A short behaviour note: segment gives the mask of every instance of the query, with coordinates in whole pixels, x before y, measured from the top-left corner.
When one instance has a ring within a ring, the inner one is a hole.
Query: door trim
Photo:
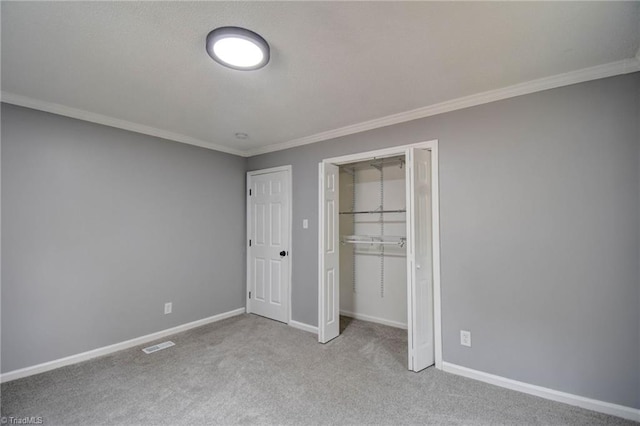
[[[322,160],[323,163],[329,163],[337,165],[349,164],[349,163],[399,155],[407,155],[410,148],[427,149],[431,150],[432,206],[433,263],[434,335],[435,368],[443,369],[442,352],[441,303],[440,245],[439,195],[438,163],[439,165],[438,139],[418,143],[386,148],[377,150],[330,158]],[[324,191],[322,191],[322,182],[319,182],[319,209],[321,210],[324,203]],[[319,220],[318,226],[319,230],[318,236],[324,235],[324,221]],[[322,256],[322,247],[318,243],[318,255]],[[319,321],[321,313],[319,308]],[[317,306],[320,307],[320,299]],[[319,273],[319,278],[323,277]]]
[[[246,187],[245,191],[246,201],[246,228],[245,232],[246,262],[245,293],[245,304],[247,313],[251,313],[251,305],[249,297],[251,264],[250,252],[251,248],[248,243],[251,232],[251,208],[249,190],[251,189],[252,177],[259,175],[283,171],[287,172],[287,180],[289,195],[289,220],[288,227],[289,231],[288,246],[289,255],[288,292],[288,301],[287,324],[291,325],[292,311],[291,303],[292,295],[292,269],[293,261],[292,232],[292,224],[293,220],[292,211],[293,202],[292,195],[292,165],[281,166],[258,170],[250,171],[246,173]]]

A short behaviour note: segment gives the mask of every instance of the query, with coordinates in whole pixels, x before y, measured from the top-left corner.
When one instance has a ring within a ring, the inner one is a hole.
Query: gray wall
[[[50,114],[2,104],[2,342],[2,372],[9,371],[119,342],[238,308],[244,307],[244,205],[245,159],[209,150]],[[173,301],[173,314],[163,315],[163,305]]]
[[[448,362],[563,391],[633,407],[640,408],[640,131],[640,73],[542,92],[248,159],[249,170],[293,164],[293,320],[317,325],[317,163],[324,158],[434,139],[440,140],[441,248],[444,359]],[[111,344],[244,306],[244,159],[190,146],[14,106],[2,105],[2,372],[9,371]],[[459,329],[472,330],[473,348],[459,346]],[[166,316],[161,313],[165,301],[174,302],[174,313]],[[302,229],[302,218],[310,219],[310,229]]]
[[[324,158],[429,140],[439,139],[440,154],[442,308],[444,361],[521,381],[640,409],[640,371],[639,246],[640,230],[639,167],[640,136],[638,131],[640,74],[636,73],[537,93],[314,144],[249,158],[249,170],[289,164],[293,165],[293,258],[292,319],[313,325],[317,324],[317,163]],[[473,348],[466,348],[459,345],[459,329],[472,331]],[[309,230],[301,229],[302,218],[310,219]]]

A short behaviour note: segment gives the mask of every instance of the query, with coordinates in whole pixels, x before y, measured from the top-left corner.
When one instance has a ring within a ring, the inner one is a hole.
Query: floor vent
[[[168,348],[175,345],[172,341],[167,341],[162,343],[145,348],[143,350],[146,354],[150,354],[160,350]]]

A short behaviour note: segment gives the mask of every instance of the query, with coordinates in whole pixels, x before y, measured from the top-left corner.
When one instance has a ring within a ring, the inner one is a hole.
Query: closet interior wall
[[[406,224],[406,196],[404,156],[378,160],[374,160],[340,166],[340,216],[340,311],[343,315],[407,329]]]

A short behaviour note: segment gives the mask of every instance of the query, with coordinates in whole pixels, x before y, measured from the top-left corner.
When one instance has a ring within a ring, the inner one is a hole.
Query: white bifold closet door
[[[319,274],[319,298],[320,302],[319,311],[319,330],[318,341],[325,344],[339,335],[339,223],[339,166],[322,162],[319,167],[320,179],[320,190],[324,195],[324,200],[319,210],[319,221],[325,224],[323,235],[319,235],[320,243]]]
[[[437,236],[437,211],[434,207],[434,195],[438,190],[432,186],[437,182],[437,164],[432,164],[432,155],[438,155],[431,149],[438,148],[431,143],[424,143],[417,147],[408,146],[391,154],[398,155],[404,150],[406,162],[406,229],[407,289],[408,369],[417,372],[435,364],[436,354],[436,325],[434,288],[436,283],[438,265],[434,255],[438,248],[434,240]],[[340,272],[339,223],[339,168],[335,164],[345,164],[372,159],[389,157],[389,149],[382,152],[364,153],[360,156],[348,156],[322,161],[319,166],[319,263],[318,280],[319,284],[318,335],[319,342],[326,343],[339,335],[340,328],[339,299]]]
[[[433,285],[431,189],[431,154],[428,150],[412,148],[408,152],[407,165],[408,163],[407,208],[411,210],[408,216],[408,249],[407,276],[409,280],[408,307],[409,369],[417,372],[433,364],[435,360],[434,352]]]

